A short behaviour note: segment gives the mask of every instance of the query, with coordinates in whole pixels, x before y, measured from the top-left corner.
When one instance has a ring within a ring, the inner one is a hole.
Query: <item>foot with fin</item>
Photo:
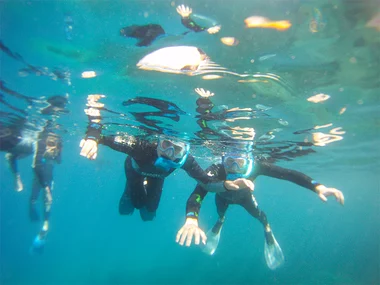
[[[46,242],[46,238],[48,230],[48,223],[49,222],[45,221],[43,227],[38,235],[36,236],[30,249],[30,254],[42,254],[44,250],[44,247]]]
[[[266,262],[268,267],[272,270],[274,270],[281,266],[284,262],[284,256],[281,249],[274,236],[272,232],[272,231],[267,232],[266,230],[265,232],[265,243],[264,250]]]
[[[207,232],[207,240],[206,244],[202,249],[203,252],[209,255],[213,255],[217,248],[219,243],[221,230],[222,230],[223,222],[224,221],[218,220],[214,227]]]

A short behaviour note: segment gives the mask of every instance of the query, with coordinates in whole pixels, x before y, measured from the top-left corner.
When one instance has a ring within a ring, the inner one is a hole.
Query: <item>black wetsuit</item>
[[[157,149],[157,143],[153,143],[130,135],[118,136],[101,136],[98,143],[106,145],[117,151],[129,154],[125,161],[125,173],[127,180],[124,192],[120,200],[119,207],[119,213],[123,215],[132,214],[135,208],[140,209],[140,214],[143,220],[152,220],[158,207],[163,189],[164,179],[177,169],[176,168],[164,169],[154,165],[158,158]],[[199,165],[191,154],[188,154],[187,158],[181,168],[186,171],[188,175],[204,185],[216,180],[212,177],[208,176]],[[87,138],[95,133],[91,131],[87,133]]]
[[[219,231],[223,223],[225,214],[230,204],[238,204],[245,208],[247,212],[262,223],[264,227],[268,225],[268,222],[265,213],[259,209],[254,197],[249,189],[245,190],[233,191],[228,191],[220,193],[216,193],[215,200],[219,217],[219,221],[214,225],[213,232],[216,233]],[[284,168],[264,162],[255,161],[252,173],[246,178],[253,181],[260,175],[262,175],[289,181],[314,191],[319,184],[306,175],[297,171]],[[197,185],[195,189],[188,199],[186,209],[186,216],[188,217],[197,218],[201,207],[202,202],[207,193],[201,185]],[[207,173],[212,175],[222,181],[226,180],[227,176],[224,166],[221,164],[214,164],[205,170]]]
[[[21,142],[22,138],[22,129],[25,123],[23,119],[12,124],[7,126],[0,124],[0,151],[2,151],[9,152]]]

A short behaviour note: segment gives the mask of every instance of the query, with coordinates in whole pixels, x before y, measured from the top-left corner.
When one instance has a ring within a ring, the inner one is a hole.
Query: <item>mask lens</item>
[[[180,158],[182,158],[184,153],[185,145],[184,145],[181,143],[175,144],[168,140],[164,139],[159,141],[159,149],[163,154],[171,159]]]
[[[245,166],[247,162],[248,161],[244,158],[236,158],[235,160],[239,167],[241,168],[245,167]]]
[[[172,147],[172,143],[170,141],[166,140],[162,140],[161,143],[161,148],[164,150],[170,147],[171,145]]]
[[[235,172],[236,171],[244,171],[248,163],[247,159],[246,158],[238,157],[233,157],[229,156],[224,158],[223,163],[226,168],[227,169]]]

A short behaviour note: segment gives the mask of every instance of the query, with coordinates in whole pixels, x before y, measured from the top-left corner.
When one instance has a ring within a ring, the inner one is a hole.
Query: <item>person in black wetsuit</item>
[[[98,144],[103,144],[108,146],[117,151],[128,154],[125,163],[125,172],[127,180],[124,192],[120,199],[119,206],[119,213],[122,215],[129,215],[133,213],[135,208],[139,209],[142,220],[146,221],[150,221],[154,219],[160,200],[165,178],[175,171],[176,169],[181,168],[187,172],[189,176],[195,179],[208,191],[217,191],[235,190],[242,188],[252,188],[253,184],[249,180],[243,179],[237,179],[234,181],[218,181],[218,183],[211,183],[215,180],[207,175],[189,152],[189,144],[177,138],[164,136],[160,136],[158,140],[153,142],[130,135],[116,136],[106,136],[102,135],[102,125],[100,122],[100,112],[98,108],[102,107],[101,103],[97,102],[101,97],[98,95],[90,95],[88,101],[87,105],[91,107],[86,112],[90,120],[85,139],[81,141],[80,146],[82,148],[80,154],[90,159],[95,159],[97,155]]]
[[[151,45],[154,40],[159,37],[167,34],[160,24],[148,24],[146,25],[133,25],[124,27],[120,29],[120,35],[122,36],[139,39],[135,46],[141,47]],[[207,27],[203,27],[197,24],[190,16],[192,9],[183,5],[177,7],[177,11],[181,16],[181,21],[184,26],[190,30],[181,34],[185,35],[192,31],[195,32],[199,32],[206,31],[210,34],[214,34],[220,31],[220,26]]]
[[[280,167],[273,164],[255,160],[249,150],[250,146],[246,145],[249,152],[239,151],[239,147],[234,147],[233,150],[223,155],[221,164],[214,164],[205,170],[207,173],[221,180],[241,178],[245,178],[255,181],[258,176],[263,175],[292,182],[310,190],[317,194],[323,201],[327,201],[328,196],[334,195],[339,203],[344,204],[344,197],[341,191],[334,188],[329,188],[323,185],[304,174],[297,171]],[[219,218],[212,229],[207,233],[207,243],[203,251],[209,254],[213,254],[217,247],[221,231],[225,218],[225,214],[230,204],[236,204],[241,206],[252,216],[260,221],[264,228],[265,240],[265,255],[268,266],[272,269],[274,269],[281,265],[284,260],[281,249],[275,239],[265,213],[258,208],[258,205],[251,191],[240,190],[239,192],[233,192],[217,193],[215,196],[215,201]],[[190,246],[192,241],[193,236],[197,239],[206,237],[204,233],[198,226],[198,217],[202,202],[207,193],[201,185],[197,185],[195,189],[188,199],[186,209],[186,220],[185,225],[177,232],[176,242],[182,245],[186,242],[186,246]]]
[[[53,174],[54,163],[61,163],[61,158],[62,142],[60,137],[56,134],[52,132],[52,121],[47,121],[45,126],[41,132],[29,130],[23,125],[18,124],[8,129],[7,136],[1,136],[0,141],[1,151],[6,151],[6,157],[10,167],[11,171],[14,175],[16,182],[16,191],[20,192],[24,189],[17,165],[17,160],[26,156],[34,155],[32,167],[33,169],[33,184],[29,202],[29,216],[32,221],[40,221],[38,212],[36,208],[37,201],[42,188],[44,194],[43,221],[42,228],[35,238],[30,252],[42,252],[44,247],[45,241],[49,228],[49,221],[52,202]]]
[[[40,219],[36,206],[39,195],[42,189],[44,194],[43,225],[39,233],[35,238],[31,250],[39,252],[43,250],[47,233],[49,229],[49,223],[51,207],[52,206],[53,174],[54,164],[61,164],[61,154],[63,146],[61,137],[55,133],[53,131],[54,124],[50,121],[48,121],[43,131],[39,133],[36,144],[36,148],[33,161],[33,166],[34,176],[31,196],[30,197],[30,201],[29,214],[32,221],[39,221]]]
[[[7,122],[1,120],[0,127],[0,150],[6,152],[6,157],[11,171],[14,176],[16,183],[16,191],[21,192],[24,188],[22,181],[17,165],[17,160],[33,154],[33,184],[29,202],[29,216],[32,221],[38,221],[40,220],[36,205],[41,189],[44,191],[43,223],[42,228],[35,238],[30,252],[43,252],[45,241],[49,228],[49,221],[52,202],[53,174],[54,163],[61,163],[62,140],[56,132],[57,125],[54,120],[59,114],[68,113],[65,105],[69,102],[65,96],[52,96],[46,99],[27,98],[31,108],[36,107],[32,105],[43,105],[37,109],[39,114],[49,116],[49,119],[41,118],[35,120],[39,122],[38,127],[31,122],[32,115],[28,119],[13,113],[0,113],[7,116]],[[28,115],[22,110],[17,110],[24,115]],[[9,89],[7,93],[12,94],[13,91]],[[7,102],[3,100],[2,103],[8,106]],[[16,110],[16,108],[10,109]]]

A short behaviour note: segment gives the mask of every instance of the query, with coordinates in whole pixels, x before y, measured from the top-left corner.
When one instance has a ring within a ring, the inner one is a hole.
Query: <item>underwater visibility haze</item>
[[[380,2],[376,0],[361,1],[329,0],[263,0],[107,1],[5,1],[0,2],[0,186],[0,284],[63,284],[354,284],[380,284]],[[229,190],[227,181],[244,181],[244,190]],[[219,179],[216,183],[207,183],[214,175]],[[191,246],[185,235],[194,235]]]

